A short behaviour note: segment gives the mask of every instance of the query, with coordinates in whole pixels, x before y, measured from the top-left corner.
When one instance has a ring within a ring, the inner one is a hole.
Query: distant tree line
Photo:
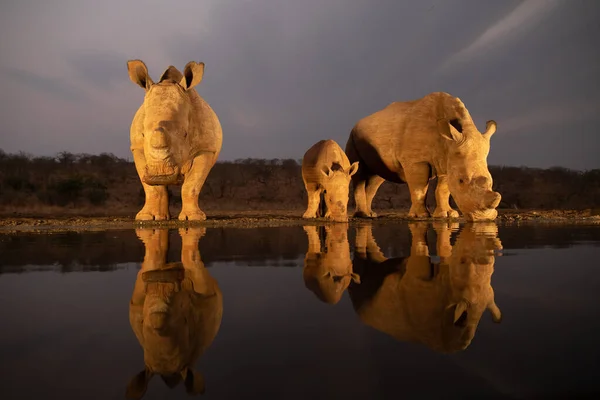
[[[139,209],[144,200],[144,193],[133,162],[105,153],[97,155],[62,152],[53,157],[32,156],[25,153],[9,154],[0,149],[0,210],[7,212],[31,209],[42,211],[48,207],[76,210],[80,209],[95,210],[105,214],[132,213]],[[220,161],[212,169],[200,195],[203,208],[230,210],[275,209],[300,209],[306,206],[306,195],[301,176],[301,161],[292,159],[264,159],[246,158],[233,161]],[[502,194],[501,208],[534,209],[579,209],[594,208],[600,206],[600,169],[580,171],[559,167],[544,169],[524,167],[489,166],[494,180],[494,189]],[[374,201],[374,209],[405,208],[411,206],[407,186],[386,182],[379,190]],[[172,206],[181,206],[180,187],[173,186],[169,188]],[[436,181],[432,181],[427,204],[434,205],[433,189]],[[353,206],[352,195],[349,204]]]

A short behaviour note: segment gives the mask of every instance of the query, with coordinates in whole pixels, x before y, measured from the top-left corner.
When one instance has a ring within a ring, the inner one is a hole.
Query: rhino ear
[[[179,84],[186,90],[190,89],[200,83],[203,77],[205,65],[203,62],[197,63],[193,61],[187,63],[184,69],[183,76]]]
[[[457,143],[461,143],[464,139],[464,135],[454,126],[453,121],[449,121],[445,119],[441,119],[437,121],[439,134],[446,139]]]
[[[353,163],[352,163],[348,170],[348,174],[349,176],[353,176],[358,170],[359,166],[359,162],[357,161]]]
[[[490,120],[486,122],[486,132],[482,135],[485,137],[489,140],[491,137],[496,131],[497,127],[497,123],[493,120]]]
[[[147,386],[149,381],[153,375],[151,371],[146,368],[134,376],[130,381],[127,387],[126,392],[126,398],[129,399],[135,399],[133,400],[141,399],[147,390]]]
[[[184,383],[186,388],[186,392],[190,395],[196,395],[205,393],[205,383],[204,378],[202,374],[188,367],[185,371],[185,378]]]
[[[129,76],[132,81],[138,85],[146,90],[148,90],[154,83],[150,77],[146,65],[140,60],[130,60],[127,64]]]
[[[159,82],[162,82],[167,79],[172,80],[179,83],[183,79],[183,75],[182,74],[177,68],[173,66],[169,66],[163,73],[159,78]]]

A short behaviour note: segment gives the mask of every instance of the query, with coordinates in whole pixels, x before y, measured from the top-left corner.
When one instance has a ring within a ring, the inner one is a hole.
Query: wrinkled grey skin
[[[373,198],[381,184],[386,180],[398,183],[408,183],[411,199],[410,218],[426,218],[431,216],[424,204],[430,178],[438,177],[435,195],[437,205],[431,217],[437,218],[458,218],[458,212],[450,207],[449,196],[452,196],[458,207],[468,221],[493,220],[497,215],[496,207],[500,204],[501,195],[492,190],[493,181],[487,165],[487,158],[490,148],[490,140],[496,129],[495,121],[488,121],[485,133],[479,132],[464,104],[457,98],[442,92],[435,92],[414,101],[396,102],[360,120],[354,127],[347,142],[345,150],[350,162],[360,161],[359,170],[353,177],[354,191],[356,206],[355,217],[376,217],[371,207]]]
[[[183,381],[188,394],[195,395],[204,393],[205,385],[203,375],[194,369],[194,364],[214,340],[220,327],[223,308],[221,291],[215,279],[210,275],[202,262],[198,248],[198,241],[204,234],[206,228],[179,229],[182,240],[182,262],[165,263],[168,246],[168,229],[138,229],[136,233],[144,243],[146,251],[142,267],[137,276],[130,304],[129,318],[131,326],[144,352],[144,369],[133,377],[128,385],[126,395],[130,399],[140,399],[145,394],[149,380],[155,375],[160,375],[164,382],[171,388]]]
[[[450,227],[445,223],[435,223],[434,228],[438,237],[437,252],[441,259],[440,264],[434,264],[430,259],[426,240],[427,222],[410,223],[412,242],[410,257],[388,259],[383,255],[372,235],[370,226],[357,227],[354,270],[361,275],[361,285],[350,285],[348,291],[355,310],[364,323],[401,341],[420,343],[437,352],[452,353],[466,349],[474,338],[479,321],[486,310],[490,311],[493,321],[499,323],[503,317],[495,302],[491,281],[495,260],[494,251],[503,248],[497,236],[497,226],[492,223],[466,224],[459,233],[454,246],[450,243],[451,232],[459,226]]]

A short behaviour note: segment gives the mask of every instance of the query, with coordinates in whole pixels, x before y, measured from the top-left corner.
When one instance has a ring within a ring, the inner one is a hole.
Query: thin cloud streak
[[[452,69],[460,64],[468,61],[479,53],[484,53],[492,51],[492,48],[505,40],[510,39],[522,34],[531,29],[553,9],[559,4],[560,0],[525,0],[510,13],[505,17],[498,21],[481,34],[475,41],[455,53],[443,63],[439,69],[439,73]]]

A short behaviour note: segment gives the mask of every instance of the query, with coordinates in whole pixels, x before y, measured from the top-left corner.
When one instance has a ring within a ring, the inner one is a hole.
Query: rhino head
[[[185,67],[183,74],[171,65],[161,76],[158,83],[154,83],[148,73],[146,65],[141,60],[130,60],[127,65],[130,79],[146,91],[143,106],[143,128],[142,132],[144,152],[147,164],[142,180],[145,184],[154,185],[178,184],[182,182],[182,177],[190,168],[193,157],[190,139],[192,102],[197,94],[193,88],[202,81],[204,70],[204,63],[189,62]]]
[[[449,267],[449,281],[451,292],[451,301],[445,311],[445,315],[448,325],[458,329],[459,335],[455,335],[454,345],[461,350],[469,346],[474,336],[481,317],[486,310],[490,311],[493,322],[500,323],[502,319],[502,314],[494,299],[494,291],[491,285],[491,277],[494,271],[495,253],[503,248],[501,242],[497,235],[497,226],[493,223],[486,223],[482,224],[468,224],[463,227],[452,249],[452,254],[447,260]]]
[[[347,208],[349,197],[349,186],[351,178],[358,170],[358,161],[350,165],[347,171],[337,164],[333,164],[336,168],[333,169],[329,166],[325,166],[320,172],[325,176],[324,187],[324,198],[327,211],[324,216],[324,218],[339,222],[348,222]]]
[[[305,259],[303,273],[304,285],[322,301],[329,304],[337,304],[352,281],[357,284],[361,282],[359,275],[353,272],[350,254],[350,248],[347,235],[348,224],[336,224],[332,226],[327,226],[320,229],[315,226],[305,226],[304,229],[308,236],[309,246]],[[321,251],[321,242],[324,242],[325,251]],[[324,230],[324,235],[319,234]]]
[[[494,121],[487,121],[485,134],[480,133],[470,118],[462,125],[456,120],[440,120],[439,124],[441,136],[448,140],[447,163],[448,186],[451,194],[460,210],[468,221],[485,220],[494,220],[497,216],[496,207],[500,204],[501,197],[499,193],[492,190],[493,181],[487,165],[487,157],[489,153],[491,136],[495,133],[497,125]]]

